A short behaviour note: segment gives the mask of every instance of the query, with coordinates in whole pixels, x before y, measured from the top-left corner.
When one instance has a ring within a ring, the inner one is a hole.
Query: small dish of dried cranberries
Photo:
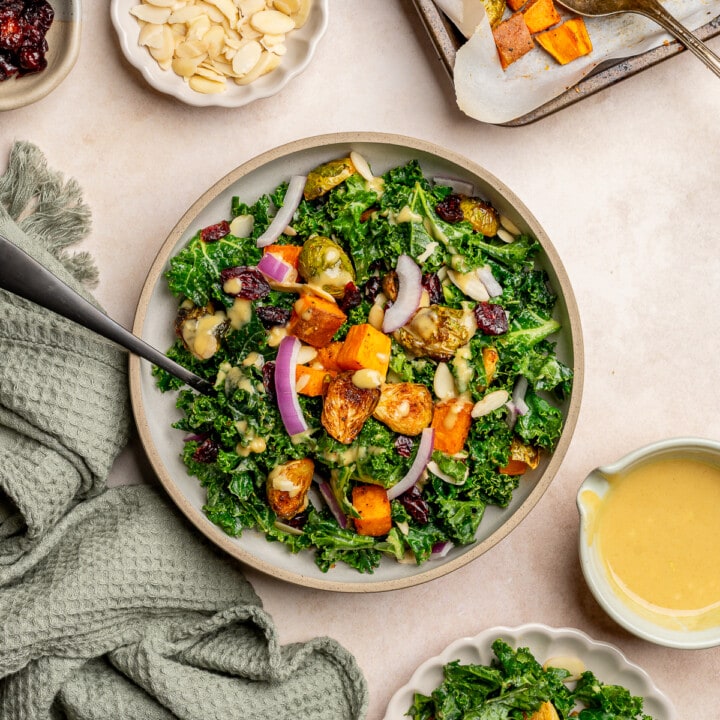
[[[62,82],[74,65],[79,52],[80,38],[80,0],[0,0],[0,111],[15,109],[32,103],[44,97]]]

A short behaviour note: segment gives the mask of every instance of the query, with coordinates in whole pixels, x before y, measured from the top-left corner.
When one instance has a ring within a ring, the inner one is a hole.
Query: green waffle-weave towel
[[[0,720],[86,720],[255,719],[352,720],[366,717],[367,687],[353,656],[330,637],[281,647],[274,624],[237,564],[199,537],[153,484],[106,488],[105,481],[116,456],[128,440],[129,420],[125,353],[79,327],[0,290]],[[90,258],[67,249],[88,234],[90,217],[77,184],[50,170],[40,150],[27,142],[14,144],[6,173],[0,179],[0,232],[88,297],[81,284],[96,277]]]

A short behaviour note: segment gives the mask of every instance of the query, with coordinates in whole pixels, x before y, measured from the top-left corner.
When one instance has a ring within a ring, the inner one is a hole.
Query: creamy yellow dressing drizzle
[[[588,541],[595,544],[610,582],[620,599],[641,615],[664,627],[689,630],[708,628],[720,622],[720,468],[700,461],[685,459],[661,459],[636,468],[625,474],[608,478],[611,487],[603,498],[583,496],[589,511]]]

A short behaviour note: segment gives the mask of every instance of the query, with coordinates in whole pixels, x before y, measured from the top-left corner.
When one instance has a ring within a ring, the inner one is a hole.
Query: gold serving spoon
[[[121,326],[59,279],[38,262],[0,234],[0,289],[8,291],[70,320],[110,340],[172,374],[194,389],[204,394],[213,394],[213,385],[180,365]]]
[[[714,73],[720,77],[720,58],[664,8],[657,0],[558,0],[559,4],[580,15],[592,17],[624,13],[633,13],[642,15],[649,18],[657,23],[672,35],[711,69]]]

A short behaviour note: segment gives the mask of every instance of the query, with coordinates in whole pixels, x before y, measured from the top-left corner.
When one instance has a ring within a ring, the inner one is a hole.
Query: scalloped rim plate
[[[286,42],[287,51],[279,67],[248,85],[241,86],[229,81],[226,92],[217,94],[202,94],[191,89],[183,79],[170,70],[162,70],[144,47],[138,45],[139,25],[129,11],[141,0],[112,0],[110,10],[112,23],[116,30],[121,50],[128,62],[136,68],[151,86],[160,92],[170,95],[187,104],[200,107],[216,106],[227,107],[240,107],[259,99],[274,95],[287,85],[290,80],[301,73],[309,64],[322,37],[328,27],[329,0],[314,0],[309,16],[303,26],[289,34]]]
[[[464,663],[488,664],[494,656],[491,647],[492,642],[500,637],[513,647],[527,647],[540,663],[554,656],[577,657],[604,683],[624,685],[632,694],[644,697],[644,711],[656,720],[677,720],[677,714],[671,702],[655,685],[646,671],[628,660],[618,648],[607,643],[594,640],[583,632],[572,628],[554,628],[541,624],[528,624],[517,627],[496,627],[488,629],[473,637],[460,638],[449,645],[440,655],[430,658],[417,668],[408,682],[395,693],[389,703],[383,720],[405,720],[407,711],[412,705],[414,692],[419,692],[428,695],[443,682],[442,668],[448,662],[459,660]]]
[[[55,13],[55,17],[46,37],[48,42],[48,50],[46,56],[48,65],[43,71],[20,78],[12,78],[0,82],[0,111],[16,109],[33,103],[43,98],[53,90],[68,76],[78,57],[81,41],[81,0],[50,0]]]
[[[178,304],[167,288],[163,275],[170,258],[201,228],[228,217],[234,194],[251,203],[292,175],[305,173],[325,161],[348,154],[353,148],[364,156],[377,174],[416,158],[427,176],[455,176],[473,182],[478,193],[506,215],[524,232],[535,235],[543,249],[538,258],[558,293],[557,313],[563,327],[557,336],[558,355],[576,371],[573,391],[564,404],[565,426],[553,455],[543,458],[538,468],[524,476],[507,509],[487,507],[474,545],[453,548],[445,557],[418,566],[385,558],[373,574],[363,574],[341,564],[323,574],[316,565],[311,551],[292,555],[281,543],[269,543],[261,533],[248,531],[240,538],[231,538],[203,515],[204,492],[196,478],[189,476],[180,458],[184,433],[170,426],[180,415],[175,406],[175,393],[160,393],[155,386],[149,362],[130,356],[130,382],[132,403],[139,434],[152,465],[170,496],[201,532],[234,557],[263,572],[292,583],[327,590],[349,592],[374,592],[410,587],[439,577],[463,566],[491,548],[513,530],[538,502],[554,477],[567,450],[577,420],[583,384],[583,350],[579,317],[570,283],[555,249],[535,218],[513,192],[487,171],[457,154],[433,144],[403,136],[373,133],[341,133],[308,138],[284,145],[245,163],[215,184],[186,212],[161,248],[147,276],[135,316],[134,333],[158,349],[169,348],[174,339],[173,326]]]

